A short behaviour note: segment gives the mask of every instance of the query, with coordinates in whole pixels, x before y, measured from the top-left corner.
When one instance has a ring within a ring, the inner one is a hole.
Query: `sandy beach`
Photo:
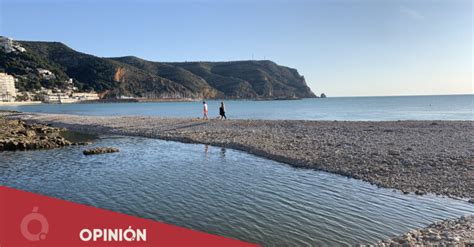
[[[14,106],[31,105],[35,105],[42,104],[42,102],[40,101],[19,101],[21,102],[16,101],[14,102],[0,102],[0,106]]]
[[[405,121],[383,122],[298,121],[262,120],[235,120],[221,121],[215,120],[205,121],[197,119],[146,117],[103,117],[48,114],[40,114],[14,113],[10,117],[36,122],[51,124],[58,127],[65,127],[72,130],[98,134],[110,134],[140,136],[191,143],[200,143],[236,149],[299,167],[312,168],[366,181],[381,187],[397,189],[403,192],[420,194],[431,193],[466,199],[474,199],[474,169],[472,141],[474,138],[473,121]]]

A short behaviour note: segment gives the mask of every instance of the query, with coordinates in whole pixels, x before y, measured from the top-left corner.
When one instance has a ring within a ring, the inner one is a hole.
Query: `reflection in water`
[[[70,141],[75,142],[92,142],[97,139],[100,138],[96,135],[84,133],[81,133],[68,130],[64,131],[63,130],[60,134],[62,137]]]
[[[218,148],[206,145],[186,144],[142,138],[118,138],[99,139],[93,146],[113,146],[121,150],[117,153],[86,157],[82,153],[83,147],[74,146],[57,149],[20,152],[5,152],[0,154],[0,184],[111,210],[251,242],[271,245],[290,246],[337,246],[373,242],[406,232],[411,229],[424,226],[436,220],[455,217],[474,212],[474,206],[465,202],[432,196],[403,195],[388,189],[380,189],[365,182],[307,169],[299,169],[230,149]]]
[[[226,155],[226,148],[222,147],[220,151],[220,157],[223,159],[225,159]]]

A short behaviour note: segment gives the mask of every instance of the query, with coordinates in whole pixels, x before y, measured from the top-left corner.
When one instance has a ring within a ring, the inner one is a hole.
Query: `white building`
[[[71,95],[67,93],[60,93],[62,92],[54,93],[50,92],[44,96],[44,102],[47,103],[61,103],[59,104],[66,103],[75,103],[79,101],[98,100],[99,100],[99,97],[97,93],[92,93],[94,92],[88,93],[83,92],[81,93],[72,93],[72,95]]]
[[[16,94],[15,81],[14,77],[5,73],[0,73],[0,101],[3,102],[11,102],[15,101]]]
[[[99,98],[98,94],[93,92],[88,93],[84,93],[84,92],[82,93],[74,93],[72,94],[72,98],[76,99],[80,101],[91,100],[99,100]]]
[[[37,69],[38,72],[40,76],[44,79],[49,80],[54,79],[56,78],[55,74],[48,70],[39,68],[40,69]]]
[[[45,95],[44,100],[45,103],[60,103],[58,104],[67,103],[73,103],[77,102],[77,99],[71,98],[67,94],[63,93],[53,93],[51,94]]]

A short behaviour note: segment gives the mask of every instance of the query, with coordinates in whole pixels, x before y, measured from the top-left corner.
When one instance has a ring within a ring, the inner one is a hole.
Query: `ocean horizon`
[[[328,120],[351,121],[385,121],[408,120],[474,120],[474,94],[464,94],[462,95],[433,95],[411,96],[364,96],[344,97],[308,98],[299,100],[206,100],[209,106],[209,116],[215,119],[218,115],[218,109],[221,101],[226,104],[227,116],[231,119],[256,119],[279,120]],[[1,110],[14,110],[24,112],[82,115],[101,116],[147,116],[201,118],[201,110],[202,104],[200,100],[188,102],[157,102],[135,103],[115,103],[47,104],[0,106]]]

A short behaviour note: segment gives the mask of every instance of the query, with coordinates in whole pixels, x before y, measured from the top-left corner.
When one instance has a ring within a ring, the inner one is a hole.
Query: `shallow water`
[[[235,119],[289,119],[312,120],[372,120],[376,121],[385,120],[474,120],[474,95],[419,96],[373,97],[349,97],[276,101],[226,101],[227,117]],[[160,102],[158,103],[119,103],[97,104],[68,104],[60,105],[48,104],[24,106],[0,106],[0,109],[7,109],[28,112],[37,112],[84,115],[131,115],[177,117],[201,117],[202,102]],[[208,101],[211,117],[217,117],[220,101]]]
[[[111,146],[120,148],[120,153],[92,156],[82,155],[83,146],[73,146],[59,149],[21,152],[0,152],[0,184],[133,215],[165,222],[216,234],[270,246],[275,245],[335,245],[371,242],[397,235],[416,227],[422,227],[434,221],[474,213],[474,205],[462,201],[428,195],[424,196],[406,195],[387,189],[381,189],[364,182],[314,170],[294,168],[284,164],[264,159],[238,151],[197,144],[185,144],[145,138],[108,137],[97,141],[91,146]]]

